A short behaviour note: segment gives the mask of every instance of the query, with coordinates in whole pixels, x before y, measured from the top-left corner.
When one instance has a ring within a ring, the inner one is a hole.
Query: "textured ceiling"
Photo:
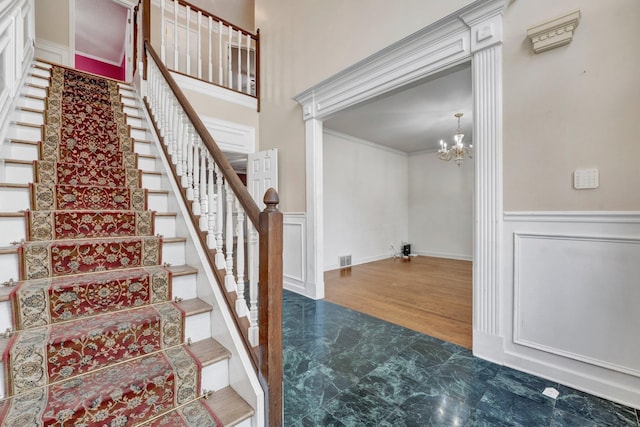
[[[91,57],[113,64],[120,65],[124,55],[127,12],[126,8],[112,0],[75,0],[75,42],[76,52],[80,54],[87,54]]]
[[[457,121],[453,114],[462,111],[461,127],[465,135],[464,142],[472,142],[472,84],[470,64],[466,64],[440,74],[391,94],[381,97],[340,113],[324,122],[326,128],[408,153],[437,149],[441,139],[450,144],[454,141],[452,137],[457,127]]]

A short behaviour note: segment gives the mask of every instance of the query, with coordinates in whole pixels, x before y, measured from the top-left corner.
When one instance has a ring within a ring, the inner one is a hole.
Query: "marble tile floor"
[[[473,357],[469,350],[325,301],[315,301],[284,290],[283,319],[284,368],[284,426],[326,426],[563,426],[589,427],[614,426],[639,426],[640,411],[584,393],[562,385]],[[555,387],[560,393],[556,400],[541,394],[545,387]]]

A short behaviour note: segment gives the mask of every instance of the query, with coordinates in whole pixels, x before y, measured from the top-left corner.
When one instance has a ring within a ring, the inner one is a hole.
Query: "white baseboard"
[[[460,260],[468,261],[472,261],[474,256],[468,255],[454,254],[438,252],[430,251],[416,251],[415,254],[422,256],[427,256],[441,258]]]
[[[36,40],[35,55],[38,59],[42,59],[47,61],[66,66],[73,66],[75,60],[71,61],[72,55],[69,46],[67,46],[46,40],[38,38]]]
[[[377,255],[368,257],[358,258],[352,258],[352,262],[351,266],[354,266],[391,258],[392,256],[388,254],[384,254],[382,255]],[[324,267],[324,272],[334,270],[341,268],[338,264],[332,264]]]

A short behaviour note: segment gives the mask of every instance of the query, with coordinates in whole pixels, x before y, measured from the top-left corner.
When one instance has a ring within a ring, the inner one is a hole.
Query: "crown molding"
[[[569,44],[572,40],[574,31],[578,25],[581,15],[579,10],[575,10],[558,17],[550,19],[528,28],[527,34],[533,45],[534,52],[539,53]]]

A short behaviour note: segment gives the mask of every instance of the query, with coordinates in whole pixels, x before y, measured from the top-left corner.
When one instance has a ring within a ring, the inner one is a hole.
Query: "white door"
[[[263,210],[265,206],[263,202],[264,195],[267,189],[273,187],[277,192],[278,188],[277,148],[248,154],[247,175],[247,186],[251,195],[260,209]]]

